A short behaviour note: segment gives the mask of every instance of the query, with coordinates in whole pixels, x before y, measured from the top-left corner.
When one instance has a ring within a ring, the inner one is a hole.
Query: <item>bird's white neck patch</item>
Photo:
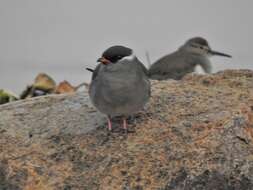
[[[134,53],[133,53],[130,55],[122,58],[121,60],[133,61],[135,58],[136,57]]]

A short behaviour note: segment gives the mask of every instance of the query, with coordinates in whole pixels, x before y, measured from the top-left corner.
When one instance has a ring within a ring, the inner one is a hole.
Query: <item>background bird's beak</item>
[[[96,61],[106,65],[107,64],[111,63],[110,62],[109,60],[103,57],[100,58]]]
[[[224,56],[225,57],[232,58],[232,56],[227,54],[215,51],[211,50],[209,50],[209,53],[212,55]]]

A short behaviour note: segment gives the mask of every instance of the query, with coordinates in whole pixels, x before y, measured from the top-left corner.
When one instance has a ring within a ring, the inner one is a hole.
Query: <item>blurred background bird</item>
[[[172,79],[179,80],[183,78],[187,74],[195,71],[196,66],[201,66],[206,73],[211,73],[212,69],[211,64],[209,57],[217,55],[218,56],[222,56],[231,58],[231,56],[211,49],[207,40],[201,37],[195,37],[190,39],[175,52],[165,56],[161,58],[153,64],[151,66],[149,70],[149,75],[151,79],[161,80]]]

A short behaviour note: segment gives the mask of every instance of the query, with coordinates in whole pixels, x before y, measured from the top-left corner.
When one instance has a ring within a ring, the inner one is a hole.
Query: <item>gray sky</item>
[[[42,71],[50,74],[58,81],[66,79],[75,84],[80,83],[84,80],[89,81],[90,75],[84,68],[88,66],[95,66],[96,60],[105,49],[111,45],[120,44],[128,46],[134,49],[138,57],[146,64],[146,60],[144,54],[145,50],[149,51],[152,62],[160,57],[175,50],[190,37],[203,36],[208,40],[212,48],[233,55],[233,59],[212,58],[213,66],[215,71],[227,68],[253,68],[251,63],[253,56],[251,52],[253,41],[252,37],[253,31],[252,21],[253,15],[253,0],[247,0],[183,0],[159,0],[155,1],[139,0],[108,0],[104,1],[96,0],[0,0],[0,88],[6,88],[18,92],[31,82],[37,73]]]

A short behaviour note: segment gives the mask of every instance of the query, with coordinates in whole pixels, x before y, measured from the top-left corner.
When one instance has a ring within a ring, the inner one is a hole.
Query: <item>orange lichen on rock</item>
[[[62,81],[64,82],[60,82],[58,86],[56,88],[55,93],[59,94],[68,93],[74,93],[76,90],[77,89],[73,86],[67,81]]]

